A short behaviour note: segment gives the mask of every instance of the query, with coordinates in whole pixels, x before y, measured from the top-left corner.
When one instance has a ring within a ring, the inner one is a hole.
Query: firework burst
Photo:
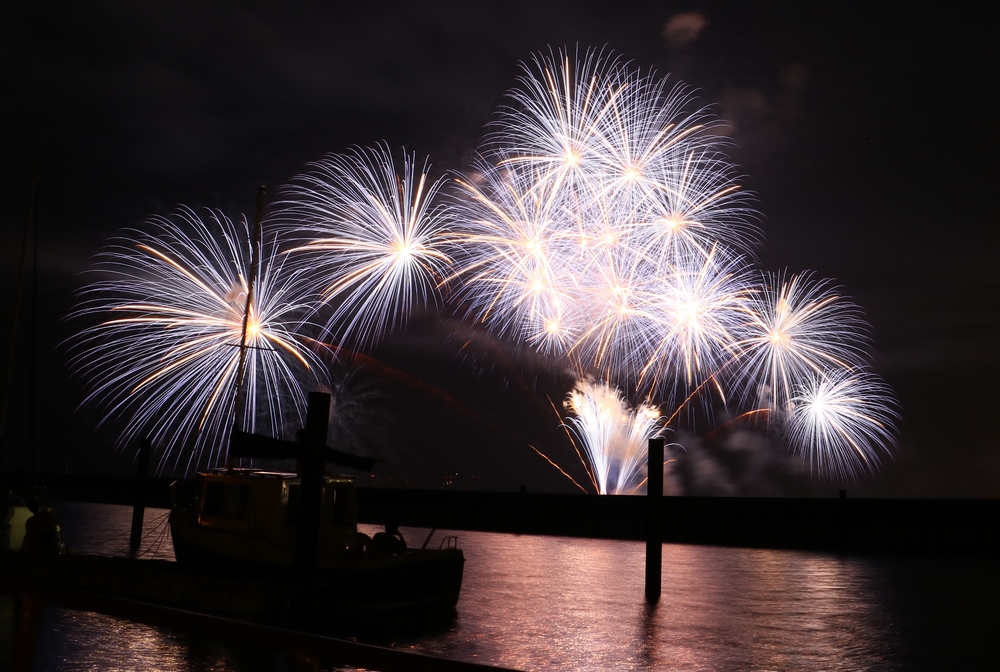
[[[479,184],[459,180],[459,185],[465,190],[464,199],[459,202],[454,218],[463,223],[464,233],[456,235],[453,255],[466,281],[463,289],[478,319],[490,325],[496,333],[540,345],[543,351],[562,350],[572,338],[574,298],[577,283],[566,257],[572,254],[573,238],[563,230],[551,203],[547,203],[544,195],[532,189],[533,184],[514,173],[485,169]]]
[[[429,181],[427,164],[419,168],[414,156],[404,154],[400,170],[387,146],[372,148],[360,148],[310,164],[309,171],[293,179],[282,191],[283,200],[277,204],[273,221],[295,244],[288,252],[290,265],[302,272],[300,277],[306,284],[302,291],[319,295],[333,309],[326,321],[326,330],[338,345],[371,346],[388,331],[404,324],[414,305],[437,301],[435,292],[451,260],[440,250],[449,229],[444,210],[433,203],[442,181]]]
[[[812,474],[854,481],[861,475],[876,472],[894,444],[895,422],[899,419],[895,401],[889,388],[876,375],[866,372],[853,372],[841,369],[821,375],[813,374],[796,386],[790,399],[791,413],[787,426],[790,445],[808,464]]]
[[[786,412],[796,386],[809,378],[833,369],[854,370],[862,368],[868,359],[869,329],[858,307],[840,293],[839,289],[829,281],[817,279],[809,272],[795,275],[769,274],[763,275],[763,284],[749,294],[740,339],[736,345],[739,352],[739,371],[745,396],[754,397],[755,405],[767,408],[778,415]]]
[[[495,330],[551,354],[567,358],[581,378],[592,373],[642,394],[656,393],[670,407],[683,398],[677,412],[710,389],[726,401],[732,385],[737,401],[768,411],[770,422],[803,440],[801,408],[793,400],[811,381],[867,380],[868,328],[858,309],[829,283],[806,273],[794,276],[766,275],[760,287],[750,278],[759,233],[747,195],[738,188],[735,170],[725,156],[726,141],[715,134],[720,123],[681,86],[671,86],[653,73],[643,73],[610,53],[590,51],[574,56],[564,50],[534,57],[526,66],[486,139],[474,179],[460,179],[454,218],[464,229],[455,236],[456,277],[470,314]],[[611,425],[598,420],[595,393],[576,390],[570,405],[577,405],[572,427],[584,427],[597,446],[607,444]],[[870,417],[891,417],[891,394],[867,385],[876,406]],[[606,482],[609,466],[598,449],[587,453],[598,485]],[[867,433],[872,455],[888,451],[892,431]],[[814,436],[820,436],[824,417],[833,422],[839,416],[813,414]],[[837,450],[830,438],[820,445]],[[831,427],[829,436],[846,434]]]
[[[696,386],[719,362],[731,357],[733,310],[743,293],[742,280],[757,233],[745,197],[734,181],[734,170],[720,152],[724,142],[711,132],[719,124],[680,87],[668,88],[664,79],[637,71],[613,56],[591,51],[574,61],[566,52],[536,58],[526,69],[487,140],[475,180],[461,180],[453,217],[465,229],[455,237],[456,276],[471,314],[497,331],[556,355],[569,357],[578,372],[595,371],[605,378],[642,389]]]
[[[89,272],[102,278],[85,287],[71,318],[98,322],[84,329],[70,341],[71,366],[90,388],[84,402],[105,410],[104,422],[121,419],[126,423],[118,443],[119,449],[141,437],[149,437],[160,456],[157,472],[168,473],[217,466],[225,462],[229,431],[235,422],[248,431],[263,430],[280,437],[287,421],[302,426],[307,400],[302,384],[314,386],[323,380],[325,366],[295,333],[307,308],[294,293],[294,277],[287,273],[272,241],[259,247],[260,262],[254,272],[252,301],[247,300],[254,247],[245,218],[236,224],[220,212],[210,211],[205,219],[183,206],[170,217],[151,217],[145,230],[130,230],[107,246]],[[245,335],[242,417],[236,418],[241,346]]]
[[[571,57],[567,50],[537,56],[524,66],[518,86],[509,93],[510,104],[501,109],[482,153],[493,165],[530,177],[534,189],[544,191],[548,199],[569,201],[573,210],[583,215],[581,224],[602,227],[610,210],[616,229],[637,227],[636,237],[662,249],[688,245],[705,250],[720,242],[742,252],[750,252],[760,238],[746,196],[737,185],[735,171],[724,155],[727,140],[715,132],[723,123],[698,103],[681,84],[671,86],[654,72],[642,73],[613,54],[591,51]]]
[[[150,232],[132,231],[103,252],[95,270],[106,277],[84,289],[75,317],[101,320],[71,341],[73,367],[92,387],[86,401],[127,422],[122,444],[147,433],[166,447],[159,466],[189,469],[221,462],[220,434],[234,415],[249,429],[262,424],[278,435],[285,417],[301,420],[304,398],[299,379],[316,382],[324,368],[295,332],[314,323],[336,346],[368,350],[421,306],[438,303],[440,289],[454,285],[465,314],[501,335],[567,363],[581,381],[599,377],[607,383],[582,383],[569,395],[567,425],[599,492],[634,492],[648,441],[668,425],[647,402],[630,409],[621,390],[677,408],[670,421],[709,390],[762,411],[817,473],[845,478],[874,470],[891,445],[896,413],[890,390],[868,372],[869,330],[856,306],[811,273],[764,275],[760,286],[750,273],[760,235],[750,200],[726,154],[728,141],[718,133],[721,123],[684,88],[604,51],[549,51],[530,60],[492,125],[471,176],[459,177],[447,204],[438,203],[443,185],[410,153],[395,157],[385,145],[354,149],[311,164],[284,189],[267,222],[289,243],[279,256],[272,238],[253,273],[247,228],[212,212],[207,223],[188,209],[149,222]],[[248,402],[244,411],[233,400],[244,367]],[[239,354],[242,340],[249,346],[245,368]]]

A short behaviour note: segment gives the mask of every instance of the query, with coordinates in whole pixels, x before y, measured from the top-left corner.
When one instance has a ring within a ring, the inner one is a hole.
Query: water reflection
[[[131,530],[132,507],[123,505],[81,503],[77,502],[58,502],[54,505],[60,522],[64,542],[71,551],[116,556],[129,556],[129,541]],[[173,560],[174,555],[167,522],[169,509],[147,508],[144,515],[142,536],[138,555],[143,558]]]
[[[873,586],[868,566],[863,562],[799,552],[745,549],[669,546],[665,550],[665,598],[659,607],[666,625],[661,634],[658,664],[675,668],[702,669],[851,669],[879,667],[884,662],[881,653],[889,642],[882,612],[866,598]]]
[[[989,644],[996,621],[991,608],[985,618],[974,609],[980,603],[992,608],[1000,597],[994,562],[956,559],[846,558],[807,552],[663,545],[663,597],[653,606],[644,601],[644,543],[458,532],[468,562],[457,618],[446,626],[414,632],[354,633],[359,640],[457,659],[523,669],[648,670],[824,669],[829,670],[936,668],[961,661],[970,668],[991,652]],[[38,669],[83,670],[129,669],[254,671],[289,668],[291,658],[262,644],[226,644],[204,633],[186,634],[87,613],[47,608],[43,619]],[[68,545],[81,551],[127,553],[129,507],[74,505],[60,510]],[[160,511],[147,512],[145,539],[158,557],[173,557],[168,541],[156,536]],[[423,543],[427,530],[402,529],[412,546]],[[0,632],[10,624],[0,616]]]
[[[469,533],[462,538],[469,565],[456,627],[444,636],[416,643],[421,650],[527,669],[813,669],[836,670],[883,669],[919,665],[925,635],[941,629],[924,623],[926,631],[901,628],[890,598],[910,592],[910,584],[887,586],[886,577],[907,560],[847,558],[805,552],[664,545],[663,596],[655,606],[643,601],[643,543]],[[933,576],[952,567],[973,567],[972,576],[992,576],[983,564],[967,560],[927,559],[916,561],[923,576]],[[985,646],[980,642],[978,649],[951,652],[973,661]],[[945,618],[973,619],[960,609]]]
[[[290,669],[290,658],[282,652],[273,651],[264,646],[242,644],[234,646],[214,640],[209,636],[178,632],[158,626],[151,626],[93,613],[48,607],[42,615],[35,670],[58,670],[62,672],[103,672],[109,670],[140,670],[152,672],[267,672]]]

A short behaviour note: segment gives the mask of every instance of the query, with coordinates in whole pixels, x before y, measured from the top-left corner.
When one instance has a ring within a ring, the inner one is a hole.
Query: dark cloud
[[[774,82],[766,82],[766,86],[729,86],[720,91],[716,101],[719,114],[729,123],[729,132],[744,152],[752,152],[759,156],[780,156],[787,144],[793,142],[802,131],[799,127],[802,122],[802,109],[809,80],[809,69],[805,65],[794,63],[782,66],[774,75]]]

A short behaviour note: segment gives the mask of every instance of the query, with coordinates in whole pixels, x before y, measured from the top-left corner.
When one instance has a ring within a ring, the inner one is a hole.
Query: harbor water
[[[527,670],[823,670],[995,669],[1000,587],[996,561],[981,558],[841,556],[814,552],[664,544],[661,600],[652,606],[643,597],[644,543],[638,542],[438,530],[429,542],[456,533],[466,557],[464,584],[454,620],[409,631],[346,633],[359,641],[460,660]],[[93,613],[46,606],[41,617],[33,669],[40,671],[160,670],[164,672],[294,670],[296,654],[261,642],[227,641],[208,632],[193,632],[132,622]],[[125,506],[61,502],[56,505],[68,547],[79,552],[126,555],[132,509]],[[146,557],[173,558],[165,510],[149,509],[146,513],[142,554]],[[11,599],[0,596],[0,668],[10,664],[13,632]],[[410,545],[422,545],[430,530],[402,528]]]

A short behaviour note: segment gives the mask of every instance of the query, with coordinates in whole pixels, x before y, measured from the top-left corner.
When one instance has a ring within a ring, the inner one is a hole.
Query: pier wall
[[[665,542],[868,553],[965,554],[1000,556],[1000,500],[692,497],[664,497],[661,502],[662,537]],[[360,522],[381,524],[392,521],[402,526],[549,535],[640,540],[645,538],[646,502],[644,496],[602,496],[579,494],[398,489],[359,487],[358,492]],[[132,479],[38,474],[36,484],[46,487],[48,499],[131,504],[135,489]],[[169,480],[149,479],[145,501],[149,507],[169,507]],[[17,475],[0,473],[0,484],[25,490]]]
[[[692,497],[664,497],[661,501],[662,538],[665,542],[858,552],[885,552],[996,555],[1000,552],[1000,500]],[[451,529],[640,540],[645,538],[646,502],[644,496],[608,496],[531,493],[496,493],[362,489],[358,497],[364,522],[381,522],[392,518],[400,525]]]

